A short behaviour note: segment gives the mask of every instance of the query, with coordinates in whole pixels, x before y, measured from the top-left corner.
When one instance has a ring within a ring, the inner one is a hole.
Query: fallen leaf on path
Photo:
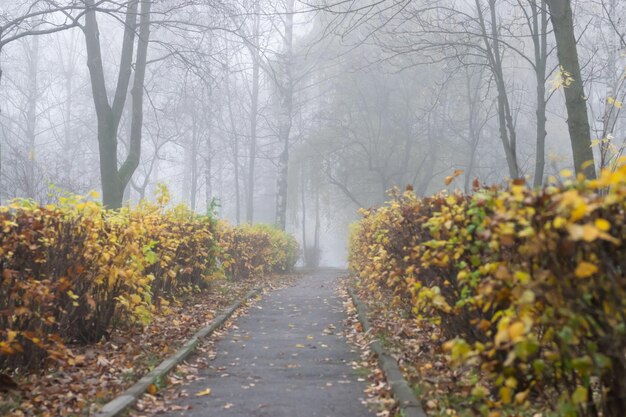
[[[210,395],[212,391],[211,388],[207,388],[207,389],[197,392],[195,395],[199,397],[202,396]]]

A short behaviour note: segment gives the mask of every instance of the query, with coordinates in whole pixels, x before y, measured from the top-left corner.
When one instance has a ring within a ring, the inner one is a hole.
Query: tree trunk
[[[472,85],[472,74],[466,71],[466,87],[467,103],[469,115],[468,120],[468,130],[469,134],[468,137],[470,146],[468,158],[468,163],[464,180],[464,187],[465,193],[469,193],[471,188],[471,179],[474,170],[478,145],[480,138],[480,120],[480,83],[482,76],[482,71],[478,74],[479,80],[476,85]]]
[[[139,163],[141,146],[141,133],[143,118],[143,91],[150,31],[150,15],[152,0],[142,0],[140,30],[132,95],[133,99],[130,144],[128,155],[121,167],[118,170],[117,150],[119,125],[126,101],[132,73],[132,62],[136,31],[139,0],[127,0],[126,7],[125,25],[118,77],[112,105],[109,102],[103,66],[98,24],[96,14],[95,0],[84,0],[87,8],[83,30],[85,36],[87,53],[87,65],[89,70],[93,97],[98,125],[98,136],[103,203],[107,208],[116,209],[121,208],[124,191]]]
[[[143,121],[143,112],[144,90],[148,48],[150,35],[151,13],[152,0],[141,0],[141,15],[139,27],[139,37],[137,43],[137,56],[135,66],[135,75],[131,92],[132,100],[132,115],[130,139],[130,148],[126,159],[119,170],[120,186],[124,188],[128,185],[133,175],[139,164],[141,156],[141,148]]]
[[[131,182],[129,182],[124,189],[123,193],[122,202],[123,205],[129,207],[132,205],[132,187],[130,183]]]
[[[617,39],[618,33],[613,29],[608,36],[608,56],[606,68],[606,92],[605,109],[603,119],[603,125],[602,140],[600,144],[600,160],[599,169],[604,169],[609,167],[611,160],[611,148],[614,146],[612,141],[618,120],[620,111],[613,103],[608,102],[609,97],[615,100],[619,100],[620,80],[617,69],[617,60],[619,56],[620,47]],[[617,6],[617,0],[609,0],[607,13],[610,17],[615,15]]]
[[[310,254],[308,248],[307,241],[306,226],[307,220],[306,213],[306,204],[305,181],[305,176],[304,163],[301,167],[300,178],[300,185],[302,216],[302,221],[301,225],[302,229],[302,246],[304,257],[304,262],[307,267],[311,266],[310,263]]]
[[[196,208],[197,200],[198,176],[198,129],[195,108],[193,111],[192,144],[191,155],[191,168],[190,166],[191,174],[190,201],[190,206],[192,211],[195,212]]]
[[[228,99],[228,108],[230,123],[231,133],[233,137],[233,158],[234,178],[235,198],[236,224],[239,225],[241,220],[241,204],[239,170],[239,140],[237,132],[237,127],[234,118],[234,114],[232,106],[232,102],[233,98],[230,89],[230,74],[228,74],[226,78],[226,87]]]
[[[571,4],[571,0],[547,0],[549,8],[556,41],[558,59],[562,70],[562,75],[568,79],[568,85],[564,89],[565,98],[568,117],[567,121],[572,149],[575,169],[577,173],[581,173],[590,179],[596,178],[595,166],[591,141],[590,127],[588,118],[587,101],[585,94],[578,56]]]
[[[488,31],[480,0],[475,0],[476,7],[481,28],[483,41],[485,45],[486,56],[494,77],[497,91],[497,99],[499,130],[501,140],[504,150],[510,177],[517,178],[520,176],[516,151],[516,133],[505,81],[500,44],[500,39],[498,29],[495,0],[489,0],[490,22],[490,29]]]
[[[252,86],[250,116],[250,139],[249,152],[247,201],[246,214],[246,220],[249,224],[253,224],[254,216],[254,201],[255,179],[256,148],[257,144],[258,101],[259,97],[260,79],[260,62],[259,47],[260,25],[260,0],[255,0],[255,15],[253,41],[254,45],[251,51],[253,63],[252,74]]]
[[[108,208],[113,209],[117,209],[121,207],[122,203],[122,193],[123,189],[119,186],[119,179],[117,173],[117,125],[111,122],[104,124],[103,122],[98,128],[98,137],[100,164],[101,183],[103,196],[103,205]]]
[[[283,148],[279,157],[278,166],[277,193],[276,191],[276,216],[275,225],[281,230],[286,230],[286,216],[288,185],[288,169],[289,155],[288,132],[285,139],[285,133],[281,126],[280,138],[281,136],[281,144]]]
[[[320,263],[321,254],[320,245],[320,229],[321,225],[320,216],[320,199],[319,182],[316,186],[315,199],[315,217],[314,240],[314,245],[313,247],[315,256],[313,264],[314,267],[319,267]]]
[[[181,167],[183,176],[182,182],[181,193],[181,201],[185,204],[189,204],[191,191],[191,173],[188,167],[191,165],[192,155],[192,145],[191,140],[186,136],[184,140],[183,157],[183,163]]]
[[[415,191],[417,196],[425,196],[432,179],[437,158],[438,147],[432,131],[437,131],[437,125],[433,130],[430,113],[427,117],[427,129],[428,151],[428,156],[424,161],[425,168],[421,175],[421,177],[417,184]]]
[[[533,186],[537,188],[542,186],[543,182],[545,166],[545,140],[547,135],[546,128],[547,119],[546,114],[546,73],[548,49],[547,48],[548,17],[546,1],[542,0],[540,6],[538,7],[536,0],[530,0],[532,24],[532,35],[534,48],[535,60],[536,92],[536,156]]]
[[[154,164],[154,168],[150,171],[154,173],[154,178],[149,187],[148,188],[148,198],[156,196],[158,189],[157,187],[160,182],[160,160],[161,159],[157,158]]]
[[[546,129],[547,120],[546,113],[546,106],[545,95],[546,91],[545,84],[545,63],[542,70],[537,70],[537,82],[538,80],[536,96],[537,100],[536,121],[536,156],[533,187],[541,187],[543,184],[545,165],[545,143],[547,134]],[[540,75],[543,71],[543,78],[544,82],[540,82]]]
[[[212,204],[212,190],[211,167],[211,160],[207,158],[205,169],[205,201],[207,213],[210,211]]]
[[[35,177],[36,165],[36,140],[37,118],[37,108],[39,97],[38,68],[39,64],[39,39],[36,35],[32,40],[32,44],[27,45],[29,83],[27,100],[26,121],[26,130],[25,134],[27,141],[27,158],[26,162],[27,166],[25,184],[26,184],[25,191],[28,198],[36,199],[36,181]]]
[[[279,118],[279,142],[282,148],[278,163],[278,173],[276,197],[276,215],[275,222],[276,226],[282,230],[286,229],[287,202],[288,192],[289,142],[292,123],[293,99],[293,36],[294,6],[295,0],[286,0],[286,12],[284,18],[283,48],[281,81],[279,87],[281,98],[281,106]]]
[[[212,185],[212,145],[210,125],[210,119],[207,124],[208,128],[206,134],[206,147],[205,170],[205,197],[206,211],[208,215],[212,207],[213,194]]]
[[[63,150],[64,154],[63,157],[65,161],[65,186],[69,187],[73,179],[73,159],[72,155],[75,154],[71,149],[75,146],[79,146],[78,144],[74,144],[72,139],[72,120],[73,94],[73,78],[74,70],[72,66],[71,69],[67,69],[65,75],[65,88],[66,100],[64,112],[64,129]],[[68,63],[68,67],[73,64]]]

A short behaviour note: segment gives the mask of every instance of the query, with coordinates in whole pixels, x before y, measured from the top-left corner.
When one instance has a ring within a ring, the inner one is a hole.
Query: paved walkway
[[[189,392],[189,397],[180,399],[179,405],[193,407],[189,410],[165,414],[166,416],[205,417],[358,417],[375,416],[361,402],[365,385],[349,364],[358,359],[358,355],[340,335],[345,317],[341,300],[335,294],[335,283],[341,272],[330,270],[323,270],[303,276],[295,286],[270,293],[252,307],[247,315],[238,319],[235,326],[216,346],[217,357],[199,376],[204,377],[183,388]],[[199,397],[194,394],[208,388],[212,389],[209,395]]]

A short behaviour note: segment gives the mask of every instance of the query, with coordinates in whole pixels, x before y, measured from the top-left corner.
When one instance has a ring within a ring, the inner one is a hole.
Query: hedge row
[[[262,241],[257,238],[262,228],[230,228],[208,216],[197,216],[184,207],[164,209],[170,199],[163,189],[157,205],[143,204],[135,208],[109,212],[100,205],[79,197],[63,198],[58,205],[42,207],[27,201],[17,202],[7,207],[0,207],[0,261],[2,272],[0,279],[0,369],[38,368],[47,360],[63,362],[71,360],[71,353],[66,347],[67,342],[92,343],[107,337],[114,328],[148,324],[159,303],[191,291],[199,291],[207,288],[211,280],[233,270],[232,265],[237,265],[237,279],[270,271],[258,265],[273,265],[272,271],[291,269],[297,257],[297,245],[283,233],[267,228]],[[232,235],[247,241],[247,246],[233,246],[228,239]],[[248,259],[251,252],[256,254],[255,263],[242,263],[238,259]],[[289,242],[288,254],[284,244],[285,240]]]
[[[626,234],[626,165],[612,172],[604,172],[599,180],[572,179],[563,184],[535,191],[518,182],[506,189],[480,188],[473,195],[445,194],[419,199],[411,192],[398,195],[381,208],[364,212],[364,217],[351,232],[350,265],[372,293],[420,320],[426,320],[440,326],[442,337],[438,342],[454,363],[476,371],[479,381],[472,392],[473,399],[487,415],[490,410],[516,410],[540,407],[557,416],[589,416],[622,417],[626,415],[626,247],[622,239]]]
[[[220,222],[217,229],[218,239],[223,250],[223,267],[232,278],[240,280],[255,274],[273,273],[282,273],[292,270],[299,257],[299,245],[293,236],[267,225],[245,225],[233,227],[224,222]]]

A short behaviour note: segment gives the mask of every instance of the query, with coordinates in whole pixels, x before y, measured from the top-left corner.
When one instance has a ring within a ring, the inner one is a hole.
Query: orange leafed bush
[[[214,234],[214,220],[200,217],[183,208],[165,210],[162,205],[156,206],[144,204],[134,209],[123,209],[117,212],[107,211],[98,204],[79,198],[69,198],[54,206],[41,207],[27,201],[0,208],[0,260],[3,264],[0,285],[0,368],[21,366],[36,367],[47,357],[63,361],[68,354],[64,342],[95,342],[108,335],[112,327],[145,323],[150,321],[156,297],[170,298],[183,291],[204,286],[217,269],[216,256],[218,250]]]
[[[472,195],[446,194],[420,199],[410,192],[396,197],[379,209],[364,212],[364,218],[353,228],[350,252],[351,267],[371,291],[419,319],[440,325],[443,346],[454,363],[475,368],[485,386],[475,390],[477,402],[488,408],[525,407],[538,404],[559,416],[595,416],[616,417],[626,415],[626,249],[622,240],[626,233],[626,165],[613,171],[606,171],[595,181],[577,180],[535,191],[519,183],[512,183],[508,189],[484,188]]]
[[[43,207],[29,201],[17,201],[9,206],[0,208],[0,260],[2,267],[0,278],[0,369],[36,368],[48,359],[64,362],[72,359],[71,351],[66,348],[67,342],[94,343],[109,335],[112,328],[148,324],[159,302],[170,300],[181,294],[206,288],[212,279],[223,276],[225,271],[237,278],[245,278],[255,274],[290,271],[298,258],[298,246],[293,237],[266,226],[246,226],[234,228],[218,222],[210,216],[198,216],[182,205],[168,210],[169,193],[161,186],[156,204],[143,203],[136,207],[110,211],[82,197],[61,197],[59,204]]]

